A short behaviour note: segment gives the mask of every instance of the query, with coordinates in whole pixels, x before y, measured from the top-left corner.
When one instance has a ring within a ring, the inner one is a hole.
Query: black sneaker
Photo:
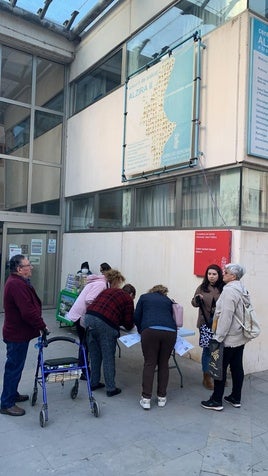
[[[203,401],[201,402],[201,406],[206,409],[209,409],[219,411],[223,410],[223,405],[218,402],[216,402],[210,398],[208,401]]]
[[[119,388],[115,388],[114,390],[110,391],[108,391],[106,392],[108,397],[111,397],[117,395],[121,393],[121,389]]]
[[[240,401],[233,399],[235,398],[231,395],[227,396],[225,396],[224,399],[226,402],[230,403],[233,407],[238,408],[242,407],[241,406],[241,405]]]

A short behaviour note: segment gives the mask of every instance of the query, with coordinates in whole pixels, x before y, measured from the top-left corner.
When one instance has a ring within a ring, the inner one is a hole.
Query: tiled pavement
[[[237,409],[226,404],[222,412],[206,410],[200,406],[200,400],[209,398],[210,392],[201,387],[201,365],[185,357],[179,359],[184,378],[184,387],[180,388],[180,380],[176,369],[170,371],[167,406],[159,409],[155,402],[150,411],[144,411],[139,405],[141,374],[143,360],[139,343],[128,349],[121,344],[121,358],[116,357],[117,371],[117,385],[122,388],[122,394],[108,399],[104,388],[93,393],[100,406],[100,415],[97,419],[90,413],[86,382],[80,381],[78,396],[74,401],[70,397],[71,382],[66,382],[64,386],[58,383],[47,385],[49,421],[44,429],[39,426],[39,415],[42,403],[42,392],[40,387],[36,404],[33,408],[29,402],[22,404],[27,414],[21,417],[0,416],[0,475],[7,476],[11,475],[30,476],[34,475],[125,476],[131,475],[150,476],[229,476],[268,475],[268,371],[245,376],[241,409]],[[30,345],[28,356],[20,388],[21,393],[32,392],[37,356],[33,341]],[[55,310],[44,311],[44,317],[52,332],[51,336],[60,335],[75,337],[74,331],[69,328],[60,328],[55,319]],[[52,349],[52,343],[46,351],[54,351],[52,357],[71,355],[76,348],[73,344],[64,343]],[[5,356],[5,345],[0,342],[0,374],[2,379]]]

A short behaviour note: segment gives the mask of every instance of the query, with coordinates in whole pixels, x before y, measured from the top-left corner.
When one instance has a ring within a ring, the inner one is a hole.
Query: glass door
[[[3,290],[5,282],[9,274],[9,261],[12,256],[16,254],[23,254],[29,259],[33,266],[32,276],[31,281],[36,291],[42,302],[43,307],[50,308],[56,307],[57,296],[58,264],[58,241],[59,231],[57,227],[54,229],[47,229],[42,225],[24,225],[23,226],[17,224],[5,223],[3,227],[2,240],[1,278],[1,296],[3,296]]]

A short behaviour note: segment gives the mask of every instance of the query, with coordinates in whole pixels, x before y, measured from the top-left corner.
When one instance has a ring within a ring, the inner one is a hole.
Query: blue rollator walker
[[[41,386],[43,394],[43,403],[39,417],[40,425],[43,429],[48,421],[48,409],[46,384],[50,382],[60,382],[63,386],[65,381],[74,380],[74,384],[70,391],[70,395],[73,400],[78,396],[79,383],[79,379],[82,370],[86,374],[87,380],[87,386],[91,413],[96,417],[100,416],[99,406],[92,393],[90,383],[90,378],[87,363],[85,347],[73,338],[61,336],[58,336],[47,339],[48,333],[44,332],[38,339],[38,343],[34,346],[38,349],[38,355],[37,366],[35,376],[33,392],[31,398],[31,405],[35,406],[37,400],[38,390],[38,385]],[[80,365],[77,357],[64,357],[44,360],[43,350],[52,343],[59,341],[65,341],[77,345],[83,356],[84,365]]]

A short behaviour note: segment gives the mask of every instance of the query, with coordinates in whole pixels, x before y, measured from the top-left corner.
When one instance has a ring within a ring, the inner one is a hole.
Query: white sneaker
[[[146,410],[150,410],[150,405],[151,399],[147,398],[141,397],[140,404],[142,408]]]
[[[158,407],[164,407],[166,405],[167,399],[166,397],[158,397]]]

